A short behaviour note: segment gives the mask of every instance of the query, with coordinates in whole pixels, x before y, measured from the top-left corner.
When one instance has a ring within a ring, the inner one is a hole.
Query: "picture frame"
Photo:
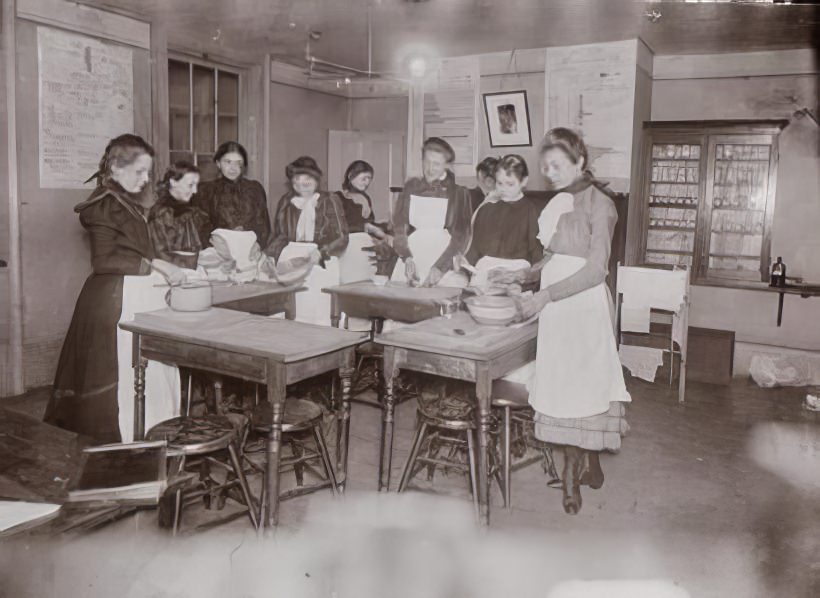
[[[482,94],[491,147],[519,147],[532,146],[531,128],[526,90],[495,92]]]

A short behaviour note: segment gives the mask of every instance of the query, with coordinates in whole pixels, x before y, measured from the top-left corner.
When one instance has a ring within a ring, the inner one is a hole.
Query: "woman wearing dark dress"
[[[117,325],[122,314],[124,278],[148,277],[155,270],[174,284],[185,280],[182,271],[174,265],[155,257],[146,218],[150,201],[143,192],[149,180],[154,152],[151,146],[138,136],[127,134],[113,139],[106,148],[97,176],[98,186],[87,200],[74,207],[82,225],[90,235],[93,272],[86,281],[78,299],[70,326],[61,351],[52,395],[47,407],[44,421],[93,438],[100,443],[120,442],[121,438],[118,401],[118,356]]]
[[[169,167],[158,187],[158,199],[149,212],[149,227],[157,256],[182,267],[195,269],[197,254],[205,245],[202,241],[202,236],[208,234],[209,218],[201,209],[191,204],[191,198],[196,193],[200,178],[199,168],[185,161],[179,161]]]
[[[538,206],[524,196],[523,190],[528,181],[528,166],[520,155],[508,155],[496,161],[492,175],[496,186],[478,207],[473,217],[472,236],[469,248],[464,257],[467,263],[475,267],[480,272],[472,278],[479,278],[482,286],[486,281],[486,274],[490,269],[510,267],[515,270],[536,264],[543,256],[543,248],[538,239]]]
[[[374,175],[374,169],[369,163],[363,160],[356,160],[349,165],[345,173],[341,191],[335,193],[343,209],[349,232],[354,233],[365,232],[365,224],[375,222],[375,218],[371,199],[366,192],[371,183]]]
[[[271,240],[271,225],[266,194],[261,184],[244,176],[248,161],[246,149],[237,142],[232,141],[221,144],[213,157],[220,173],[217,179],[202,183],[193,199],[193,205],[200,208],[208,215],[210,222],[208,237],[200,240],[208,246],[211,231],[218,228],[251,231],[255,232],[260,247],[266,247]]]
[[[395,281],[406,282],[411,285],[436,286],[463,286],[460,275],[444,277],[453,270],[453,258],[466,249],[470,236],[471,214],[469,191],[455,182],[455,177],[451,169],[456,154],[450,144],[440,138],[432,137],[424,141],[422,148],[422,164],[423,176],[409,179],[398,198],[393,212],[394,248],[400,259],[395,268],[391,278]]]

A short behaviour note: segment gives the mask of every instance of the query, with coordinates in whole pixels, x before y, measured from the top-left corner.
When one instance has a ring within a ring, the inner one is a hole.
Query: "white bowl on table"
[[[517,314],[516,306],[512,298],[505,296],[483,296],[467,298],[464,302],[472,318],[477,322],[481,324],[495,326],[505,326],[514,321]]]
[[[377,286],[385,286],[389,280],[389,276],[383,275],[371,275],[371,282]]]

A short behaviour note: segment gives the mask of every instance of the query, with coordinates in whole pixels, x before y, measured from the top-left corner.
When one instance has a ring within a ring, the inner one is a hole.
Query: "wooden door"
[[[340,190],[345,170],[351,162],[358,159],[365,160],[373,166],[375,172],[373,181],[368,191],[373,203],[376,221],[386,221],[390,219],[392,206],[390,187],[402,186],[404,181],[405,147],[404,134],[399,132],[342,131],[330,130],[328,146],[328,190],[333,191]]]

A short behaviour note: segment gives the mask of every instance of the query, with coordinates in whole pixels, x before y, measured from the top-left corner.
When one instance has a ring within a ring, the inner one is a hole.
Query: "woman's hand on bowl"
[[[184,283],[186,279],[184,271],[176,265],[161,259],[154,259],[151,263],[152,268],[161,274],[165,278],[169,285],[174,286]]]

